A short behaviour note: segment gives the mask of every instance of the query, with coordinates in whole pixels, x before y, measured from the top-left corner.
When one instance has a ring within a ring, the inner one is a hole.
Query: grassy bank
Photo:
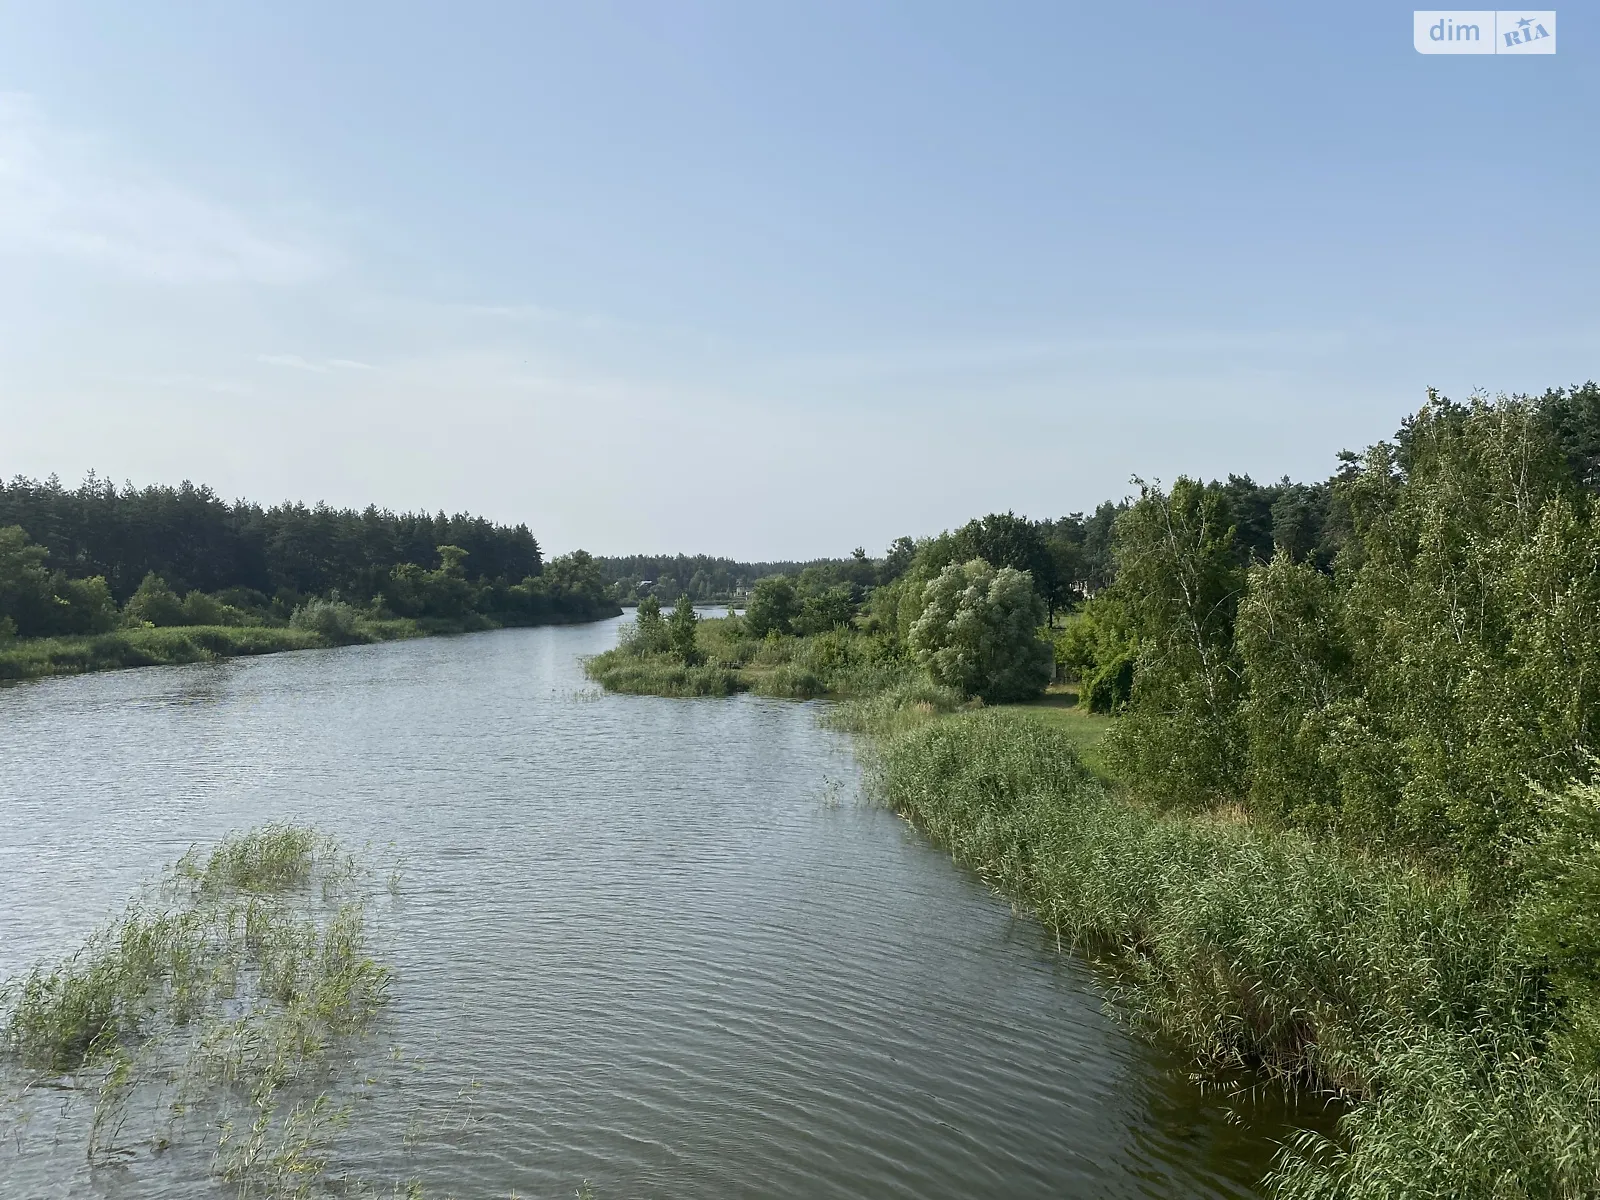
[[[481,631],[504,627],[501,623],[475,615],[470,620],[357,617],[329,629],[258,625],[141,627],[88,636],[23,639],[0,643],[0,680],[17,680],[136,667],[204,662],[223,658]]]
[[[1005,706],[1061,733],[1073,746],[1083,764],[1097,774],[1107,778],[1110,769],[1102,752],[1102,744],[1112,724],[1110,717],[1090,712],[1081,702],[1078,684],[1060,684],[1051,686],[1039,700],[1015,705]]]
[[[1180,1041],[1203,1065],[1262,1069],[1296,1086],[1330,1090],[1355,1103],[1333,1140],[1309,1136],[1283,1154],[1274,1190],[1285,1197],[1580,1197],[1600,1192],[1600,1096],[1582,1069],[1550,1049],[1562,1021],[1545,980],[1520,949],[1505,914],[1482,908],[1465,881],[1391,860],[1349,853],[1305,835],[1259,828],[1238,815],[1161,815],[1132,801],[1082,764],[1071,736],[1035,712],[1009,708],[906,721],[875,739],[867,753],[872,791],[1072,948],[1102,965],[1117,1006],[1137,1023]]]
[[[29,639],[0,644],[0,679],[22,679],[132,667],[209,661],[217,658],[270,653],[321,646],[329,644],[314,632],[301,629],[241,626],[197,626],[129,629],[91,636]]]

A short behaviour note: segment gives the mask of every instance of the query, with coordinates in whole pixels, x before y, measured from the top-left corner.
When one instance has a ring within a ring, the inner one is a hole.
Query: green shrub
[[[296,609],[289,620],[291,628],[313,633],[331,645],[344,645],[368,640],[361,626],[361,615],[349,604],[337,599],[324,599],[314,598]]]
[[[644,655],[663,653],[670,648],[670,637],[662,613],[659,599],[653,595],[647,595],[639,602],[633,627],[625,630],[627,636],[624,642],[634,654]]]
[[[841,584],[807,595],[801,600],[798,613],[793,617],[792,626],[794,632],[803,636],[821,634],[851,626],[856,609],[851,586]]]
[[[774,697],[797,699],[809,699],[824,695],[829,691],[828,687],[822,678],[804,666],[793,663],[783,663],[768,672],[756,676],[752,688],[757,694]]]
[[[127,617],[135,623],[145,623],[159,628],[183,625],[187,623],[182,604],[178,597],[163,579],[154,572],[148,572],[129,600],[124,610]]]
[[[46,569],[47,549],[34,544],[20,525],[0,528],[0,620],[15,635],[29,638],[101,633],[114,628],[118,621],[117,608],[104,578],[100,576],[70,580],[63,571]]]
[[[198,591],[191,591],[182,599],[183,624],[202,626],[236,626],[246,624],[248,619],[245,613],[221,600]]]
[[[117,627],[119,620],[118,610],[106,581],[102,576],[96,576],[80,579],[68,579],[58,573],[53,580],[58,609],[53,632],[58,635],[90,635],[108,632]]]
[[[980,558],[961,564],[951,564],[924,588],[922,613],[911,627],[908,643],[917,660],[935,682],[992,703],[1029,699],[1041,693],[1054,675],[1053,647],[1038,634],[1047,613],[1027,574],[1007,566],[997,571]]]
[[[670,651],[685,667],[692,668],[701,665],[704,660],[704,655],[697,645],[696,629],[699,619],[687,594],[680,596],[667,622],[667,638]]]

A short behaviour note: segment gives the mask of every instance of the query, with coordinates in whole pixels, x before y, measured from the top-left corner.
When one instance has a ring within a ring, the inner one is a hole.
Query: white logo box
[[[1421,54],[1554,54],[1556,50],[1556,12],[1552,10],[1416,10],[1414,14],[1414,47]]]

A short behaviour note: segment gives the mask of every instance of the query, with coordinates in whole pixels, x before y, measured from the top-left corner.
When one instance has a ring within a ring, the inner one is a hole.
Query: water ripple
[[[816,725],[814,707],[745,697],[695,703],[587,694],[576,661],[614,639],[610,626],[528,630],[55,680],[1,689],[0,974],[67,950],[144,878],[189,845],[268,818],[317,822],[351,842],[394,848],[406,864],[400,893],[381,916],[381,933],[398,975],[381,1036],[426,1061],[394,1070],[354,1121],[347,1168],[385,1179],[416,1177],[459,1195],[567,1195],[587,1177],[600,1197],[1232,1196],[1249,1194],[1272,1149],[1262,1131],[1239,1127],[1157,1053],[1134,1043],[1106,1016],[1081,967],[1049,951],[1043,936],[886,812],[822,798],[853,793],[859,780],[847,743]],[[0,1194],[69,1195],[86,1186],[81,1147],[37,1138],[23,1151],[0,1151]],[[95,1177],[94,1192],[112,1197],[215,1194],[193,1162],[173,1174],[143,1169]]]

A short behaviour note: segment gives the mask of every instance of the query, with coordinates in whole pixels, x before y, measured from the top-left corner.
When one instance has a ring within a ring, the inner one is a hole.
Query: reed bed
[[[645,657],[624,656],[608,650],[585,663],[588,676],[607,691],[628,694],[682,697],[725,696],[747,689],[737,671],[718,663],[690,666],[664,655]]]
[[[1297,1200],[1391,1196],[1574,1197],[1600,1195],[1600,1112],[1594,1080],[1546,1048],[1561,1016],[1544,977],[1519,949],[1505,914],[1483,908],[1463,881],[1295,834],[1257,828],[1240,814],[1164,816],[1132,802],[1082,765],[1068,737],[1018,711],[976,711],[936,720],[883,707],[868,753],[869,788],[1019,907],[1035,914],[1059,941],[1104,965],[1113,1003],[1136,1022],[1176,1039],[1204,1064],[1261,1069],[1293,1086],[1326,1090],[1354,1103],[1334,1139],[1307,1134],[1283,1153],[1272,1184],[1279,1195]]]

